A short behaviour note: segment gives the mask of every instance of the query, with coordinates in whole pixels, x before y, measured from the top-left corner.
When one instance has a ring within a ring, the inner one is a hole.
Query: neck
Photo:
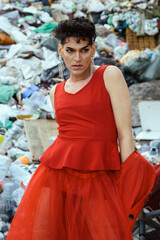
[[[70,82],[75,82],[89,79],[89,77],[90,79],[93,74],[94,72],[94,70],[92,74],[89,68],[89,72],[88,69],[85,73],[84,71],[82,75],[76,75],[71,73],[70,78],[69,77]]]

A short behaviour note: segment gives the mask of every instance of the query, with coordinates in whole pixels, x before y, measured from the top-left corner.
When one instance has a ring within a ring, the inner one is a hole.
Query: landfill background
[[[143,155],[155,166],[160,164],[160,138],[147,141],[136,140],[136,136],[141,130],[141,123],[138,108],[138,103],[144,100],[160,100],[160,1],[156,0],[133,0],[129,1],[101,0],[64,0],[58,1],[44,0],[40,1],[28,0],[14,1],[16,0],[0,0],[0,240],[5,240],[12,220],[26,188],[33,174],[37,168],[40,162],[33,162],[34,157],[30,150],[24,124],[24,120],[55,119],[55,115],[52,109],[49,96],[49,92],[53,85],[64,80],[59,77],[58,65],[59,61],[57,49],[59,42],[54,36],[56,27],[61,20],[68,19],[72,17],[83,16],[87,17],[94,22],[97,32],[95,63],[96,65],[111,64],[118,66],[123,73],[130,92],[132,103],[132,125],[136,148]],[[64,73],[64,79],[69,78],[69,73],[65,66]],[[35,138],[39,138],[38,134]]]

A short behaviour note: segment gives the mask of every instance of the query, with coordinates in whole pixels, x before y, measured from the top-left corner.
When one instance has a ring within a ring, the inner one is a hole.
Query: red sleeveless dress
[[[106,66],[100,66],[96,71],[87,85],[75,94],[66,93],[64,87],[66,81],[57,85],[55,93],[55,107],[56,119],[59,125],[59,135],[55,141],[44,153],[40,158],[41,163],[32,178],[25,192],[12,222],[7,238],[7,240],[116,240],[131,240],[133,226],[137,218],[147,199],[155,181],[155,171],[153,166],[136,151],[132,152],[128,158],[121,165],[117,142],[117,132],[113,113],[109,96],[104,84],[103,75]]]

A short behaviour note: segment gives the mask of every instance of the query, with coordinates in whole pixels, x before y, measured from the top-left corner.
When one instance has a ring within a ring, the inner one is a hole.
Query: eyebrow
[[[80,49],[81,50],[85,49],[85,48],[89,47],[89,44]],[[74,50],[74,48],[69,47],[65,47],[67,48],[65,49]]]

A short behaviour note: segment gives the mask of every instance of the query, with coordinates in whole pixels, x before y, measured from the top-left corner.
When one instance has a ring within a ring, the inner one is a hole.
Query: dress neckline
[[[77,94],[87,87],[90,83],[91,81],[92,83],[92,80],[95,75],[97,71],[101,66],[97,68],[91,77],[88,83],[83,87],[75,93],[70,93],[66,91],[65,90],[65,83],[66,83],[68,79],[66,79],[63,83],[63,89],[66,94],[72,95],[76,95]]]

